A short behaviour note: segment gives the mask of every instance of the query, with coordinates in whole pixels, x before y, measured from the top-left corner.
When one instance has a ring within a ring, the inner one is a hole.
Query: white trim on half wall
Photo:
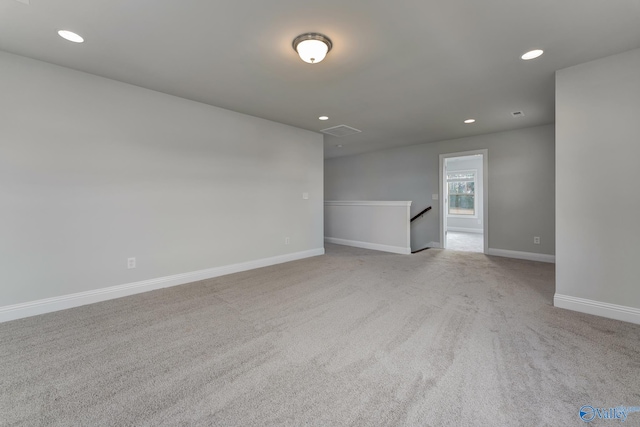
[[[325,237],[325,242],[341,245],[361,248],[380,251],[393,253],[400,254],[411,254],[411,248],[396,246],[392,246],[381,244],[366,242],[350,240],[343,239],[330,237]]]

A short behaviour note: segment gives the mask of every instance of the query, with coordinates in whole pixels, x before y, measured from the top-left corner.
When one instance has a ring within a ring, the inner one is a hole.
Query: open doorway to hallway
[[[456,153],[441,155],[441,212],[441,240],[443,248],[462,251],[486,253],[487,208],[486,185],[485,179],[487,150],[479,150],[474,152]]]

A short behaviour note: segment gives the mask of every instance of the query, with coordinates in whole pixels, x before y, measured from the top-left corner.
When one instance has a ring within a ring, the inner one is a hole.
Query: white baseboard
[[[431,241],[432,242],[428,242],[427,245],[426,245],[422,247],[412,248],[412,251],[417,251],[421,252],[425,249],[429,248],[430,249],[441,249],[440,243]]]
[[[490,255],[511,258],[529,260],[534,261],[551,263],[555,263],[555,255],[526,252],[498,249],[489,248],[487,254]]]
[[[38,300],[29,302],[0,307],[0,323],[8,321],[66,309],[155,290],[184,284],[249,270],[307,258],[325,254],[324,248],[310,250],[288,254],[246,262],[158,278],[72,294]]]
[[[479,234],[483,234],[483,230],[482,228],[478,229],[474,228],[454,227],[447,226],[447,231],[460,232],[470,233]]]
[[[401,254],[411,254],[411,247],[403,247],[386,245],[366,242],[356,241],[336,238],[330,237],[325,237],[325,242],[348,246],[358,247],[361,248],[381,251],[394,253]]]
[[[556,307],[594,315],[633,323],[640,324],[640,309],[632,307],[624,306],[564,295],[556,293],[554,296],[554,306]]]

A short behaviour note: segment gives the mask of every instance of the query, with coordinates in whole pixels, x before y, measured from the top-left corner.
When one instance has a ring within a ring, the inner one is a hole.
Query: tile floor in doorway
[[[446,249],[453,250],[471,252],[478,252],[482,253],[484,250],[484,245],[483,234],[447,231],[447,242]]]

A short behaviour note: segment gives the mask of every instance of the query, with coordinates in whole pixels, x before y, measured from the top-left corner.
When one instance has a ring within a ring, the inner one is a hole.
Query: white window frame
[[[477,191],[478,191],[478,169],[465,169],[463,170],[447,170],[445,176],[451,173],[473,173],[474,179],[473,178],[474,186],[474,215],[454,214],[450,214],[449,211],[450,208],[449,203],[449,181],[448,178],[446,184],[447,188],[447,198],[446,205],[447,217],[455,218],[478,219],[478,202],[477,204],[478,197]]]

